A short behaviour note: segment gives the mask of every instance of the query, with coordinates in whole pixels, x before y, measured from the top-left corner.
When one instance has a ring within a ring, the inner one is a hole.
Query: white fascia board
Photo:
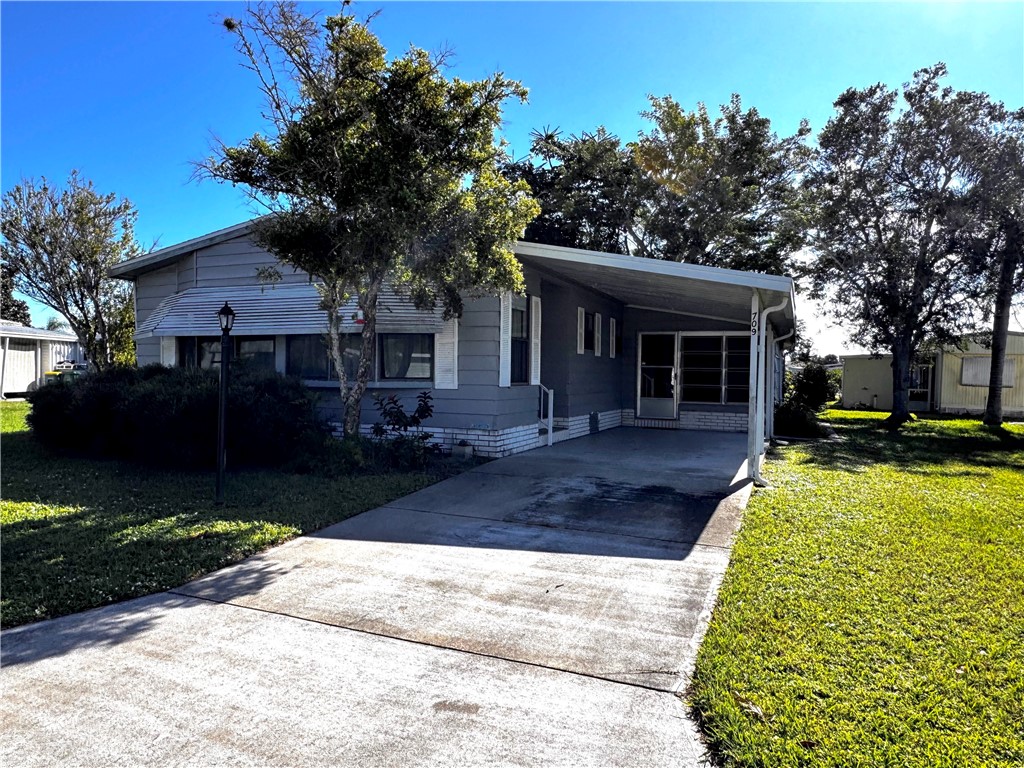
[[[625,269],[661,276],[675,277],[775,291],[792,297],[794,290],[794,280],[789,277],[660,260],[518,241],[514,247],[515,254],[574,263]]]
[[[206,234],[178,244],[154,251],[139,257],[117,264],[108,271],[108,275],[116,278],[133,279],[142,273],[159,267],[195,250],[213,245],[246,234],[257,219],[248,221]]]

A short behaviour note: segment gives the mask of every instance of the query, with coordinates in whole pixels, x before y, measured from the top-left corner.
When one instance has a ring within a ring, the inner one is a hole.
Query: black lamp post
[[[224,504],[224,477],[226,457],[225,439],[226,433],[226,406],[231,346],[229,336],[233,326],[235,314],[227,302],[223,306],[217,314],[221,330],[221,353],[217,453],[217,471],[215,505],[220,506]]]

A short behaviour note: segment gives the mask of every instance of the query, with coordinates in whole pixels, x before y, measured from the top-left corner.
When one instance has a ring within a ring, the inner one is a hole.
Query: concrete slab
[[[3,696],[0,702],[0,764],[13,766],[212,765],[289,765],[434,766],[443,764],[541,766],[559,765],[630,766],[696,765],[701,749],[692,728],[686,728],[684,705],[674,696],[546,669],[337,629],[311,622],[164,594],[3,633]]]
[[[181,588],[177,592],[339,626],[675,692],[684,683],[707,593],[728,564],[726,550],[614,537],[615,549],[604,535],[383,508],[277,550],[270,557],[282,574],[256,593],[236,595],[233,583],[268,565],[259,557]]]
[[[273,765],[314,763],[403,764],[697,765],[701,750],[692,721],[676,694],[690,674],[750,485],[738,481],[746,448],[742,435],[619,429],[494,462],[165,594],[3,633],[3,738],[0,755],[5,764],[218,763]]]

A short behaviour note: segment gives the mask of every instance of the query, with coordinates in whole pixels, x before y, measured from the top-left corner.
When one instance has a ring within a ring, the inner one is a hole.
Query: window
[[[528,297],[514,297],[511,313],[511,384],[525,384],[529,382],[529,328]]]
[[[307,380],[327,381],[336,379],[336,370],[324,336],[317,335],[296,335],[287,337],[287,357],[286,370],[288,374]],[[343,334],[341,341],[346,377],[350,381],[356,377],[362,339],[360,334]]]
[[[991,356],[978,356],[976,357],[963,357],[961,367],[961,385],[968,386],[988,387],[991,368]],[[1008,356],[1004,358],[1003,379],[1003,388],[1012,388],[1016,373],[1015,368],[1015,359]]]
[[[217,337],[178,337],[178,364],[182,367],[198,367],[204,369],[219,368],[221,361],[221,339]],[[271,337],[231,337],[232,351],[232,361],[246,360],[250,366],[265,370],[275,371],[275,339]]]
[[[612,342],[614,345],[615,356],[621,357],[623,350],[622,322],[612,319],[614,331]]]
[[[385,380],[406,379],[404,380],[428,380],[433,378],[433,334],[380,334],[380,379]]]
[[[595,317],[594,313],[584,313],[584,351],[595,351]]]
[[[746,403],[748,399],[750,336],[717,336],[682,336],[680,348],[681,401],[695,403]]]

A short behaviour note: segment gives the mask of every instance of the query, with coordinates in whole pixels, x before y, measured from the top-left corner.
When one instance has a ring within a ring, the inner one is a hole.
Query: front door
[[[676,333],[641,333],[639,341],[639,362],[638,403],[637,416],[641,418],[670,419],[677,419],[676,406]]]

